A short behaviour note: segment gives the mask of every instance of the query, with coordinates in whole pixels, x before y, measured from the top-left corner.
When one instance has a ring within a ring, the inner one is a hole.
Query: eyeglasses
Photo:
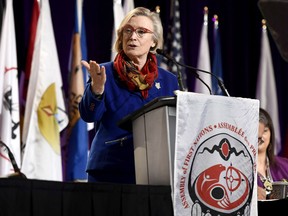
[[[152,33],[153,35],[153,32],[148,29],[142,27],[136,28],[131,27],[133,26],[125,26],[123,29],[123,33],[125,36],[129,36],[130,37],[133,33],[134,31],[138,37],[141,38],[146,34],[148,33]]]

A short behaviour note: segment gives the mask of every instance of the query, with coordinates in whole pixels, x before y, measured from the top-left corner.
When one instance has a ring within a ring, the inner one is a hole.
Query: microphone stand
[[[191,69],[194,73],[197,79],[199,79],[208,89],[211,95],[212,95],[212,92],[210,87],[202,80],[197,72],[198,71],[209,74],[215,78],[217,79],[219,87],[220,87],[223,92],[226,96],[230,97],[230,95],[225,87],[224,83],[222,82],[220,78],[211,72],[200,69],[187,65],[183,64],[179,62],[178,62],[174,59],[168,55],[162,50],[161,49],[157,49],[156,52],[161,55],[165,57],[169,60],[170,60],[177,65],[179,65],[186,68]],[[182,80],[181,81],[182,83]]]
[[[183,91],[185,90],[182,79],[182,73],[181,72],[178,64],[175,64],[177,68],[177,78],[179,85],[180,90]],[[175,63],[174,61],[173,63]]]

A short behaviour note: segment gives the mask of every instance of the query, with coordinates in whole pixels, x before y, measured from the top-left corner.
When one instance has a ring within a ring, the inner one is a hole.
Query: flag
[[[0,96],[1,102],[2,111],[0,114],[0,140],[6,144],[11,151],[14,156],[16,162],[19,167],[21,165],[20,134],[20,130],[19,103],[18,80],[17,58],[15,28],[14,19],[13,4],[13,0],[7,0],[3,20],[2,31],[0,43],[0,73],[4,81]],[[0,177],[11,175],[10,174],[14,173],[13,167],[9,159],[8,152],[5,148],[0,148]]]
[[[111,54],[111,61],[114,61],[115,55],[116,57],[116,53],[113,49],[114,44],[116,40],[117,30],[120,25],[120,24],[124,17],[124,11],[122,5],[122,0],[114,0],[113,3],[114,20],[114,24],[112,34]]]
[[[2,23],[4,17],[5,3],[5,1],[4,0],[0,0],[0,37],[1,39]],[[4,73],[2,70],[0,73],[0,95],[2,95],[3,91],[4,74]],[[0,114],[2,110],[2,100],[0,100]]]
[[[214,28],[214,56],[213,61],[212,72],[223,82],[222,63],[221,44],[219,26],[219,22],[217,14],[216,16],[215,14],[213,18]],[[222,95],[224,94],[218,84],[218,82],[215,78],[211,77],[212,79],[212,93],[216,95]]]
[[[62,80],[57,50],[52,23],[50,8],[48,0],[42,0],[40,7],[40,14],[37,26],[35,42],[31,68],[30,81],[29,81],[22,139],[23,143],[23,158],[21,171],[29,178],[35,179],[62,181],[62,167],[60,141],[60,132],[68,125],[68,119],[65,108],[62,89]]]
[[[135,5],[134,7],[134,0],[125,0],[124,3],[123,7],[124,15],[125,15],[130,11],[133,9],[134,9]]]
[[[167,54],[178,62],[183,63],[184,63],[182,45],[181,26],[179,2],[180,1],[176,0],[172,3],[173,5],[171,6],[170,23],[168,29],[167,41],[164,45],[164,49]],[[176,65],[171,61],[161,57],[160,59],[159,57],[160,66],[170,71],[176,75],[181,77],[178,77],[178,80],[182,80],[184,90],[187,89],[187,78],[186,73],[184,68]]]
[[[259,121],[259,101],[255,99],[237,98],[180,91],[177,95],[176,126],[173,197],[174,215],[189,216],[199,216],[206,215],[208,211],[210,215],[257,215],[257,170],[255,166],[257,159],[257,137]]]
[[[269,41],[267,28],[265,20],[263,20],[262,31],[261,45],[261,49],[259,69],[257,81],[256,94],[256,98],[260,100],[260,107],[261,107],[268,111],[272,119],[274,125],[275,133],[275,139],[276,143],[275,148],[275,153],[278,154],[281,150],[281,139],[279,121],[278,108],[277,91],[275,81],[273,65]]]
[[[78,14],[79,12],[78,19],[78,23],[81,23],[81,25],[79,29],[81,29],[80,33],[81,47],[81,52],[82,58],[83,60],[87,60],[88,56],[87,44],[86,37],[86,32],[84,16],[82,13],[84,9],[79,8],[80,3],[77,5],[78,9]],[[84,66],[82,66],[82,70],[85,84],[89,77],[89,74],[87,70]],[[88,131],[94,129],[94,123],[87,123],[87,127]],[[83,8],[83,4],[84,0],[82,0],[82,4],[81,2],[82,8]]]
[[[3,14],[5,7],[5,1],[4,0],[0,0],[0,37],[1,37],[2,23],[3,18]]]
[[[204,9],[204,17],[200,38],[200,44],[198,57],[197,68],[207,71],[211,71],[210,60],[210,55],[208,37],[208,9],[206,6]],[[206,73],[198,73],[203,81],[203,82],[207,84],[207,86],[204,84],[198,79],[195,80],[195,89],[194,91],[198,93],[210,94],[211,87],[212,83],[211,75]]]
[[[40,10],[38,2],[38,0],[34,0],[33,3],[32,14],[31,18],[30,33],[29,38],[27,55],[26,60],[25,71],[21,73],[20,80],[21,80],[20,85],[20,111],[21,129],[23,126],[23,122],[25,110],[26,101],[28,86],[30,77],[31,69],[32,57],[34,48],[36,32],[37,24],[39,16]]]
[[[113,3],[114,20],[114,24],[112,33],[111,54],[111,61],[114,61],[115,57],[117,53],[113,50],[115,41],[116,41],[117,30],[120,25],[121,21],[123,20],[125,15],[134,8],[134,0],[125,0],[122,8],[122,0],[114,0]]]
[[[83,4],[83,0],[76,0],[75,15],[75,24],[73,36],[72,40],[71,65],[70,70],[69,89],[69,93],[68,97],[69,99],[68,106],[69,122],[67,130],[67,153],[66,170],[65,181],[86,181],[87,177],[86,168],[88,152],[89,141],[88,136],[87,123],[82,120],[78,109],[78,105],[83,95],[84,90],[85,76],[83,72],[84,67],[81,66],[81,59],[86,59],[87,57],[83,58],[82,53],[86,53],[86,47],[85,32],[85,25],[82,13]]]

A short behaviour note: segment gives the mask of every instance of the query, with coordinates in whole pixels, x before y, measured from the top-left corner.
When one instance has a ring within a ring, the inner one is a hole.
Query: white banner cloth
[[[179,92],[177,95],[176,128],[174,176],[173,198],[174,216],[236,215],[258,215],[257,202],[257,186],[256,169],[259,108],[259,101],[254,99],[237,98],[202,94],[187,92]]]

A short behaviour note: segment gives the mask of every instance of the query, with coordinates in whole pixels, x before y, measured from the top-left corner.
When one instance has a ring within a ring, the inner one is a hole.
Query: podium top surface
[[[176,105],[176,96],[164,96],[162,97],[158,97],[152,100],[139,109],[133,112],[126,116],[118,122],[118,126],[123,129],[128,131],[132,131],[132,122],[140,116],[148,112],[163,106],[168,106],[175,107]]]

